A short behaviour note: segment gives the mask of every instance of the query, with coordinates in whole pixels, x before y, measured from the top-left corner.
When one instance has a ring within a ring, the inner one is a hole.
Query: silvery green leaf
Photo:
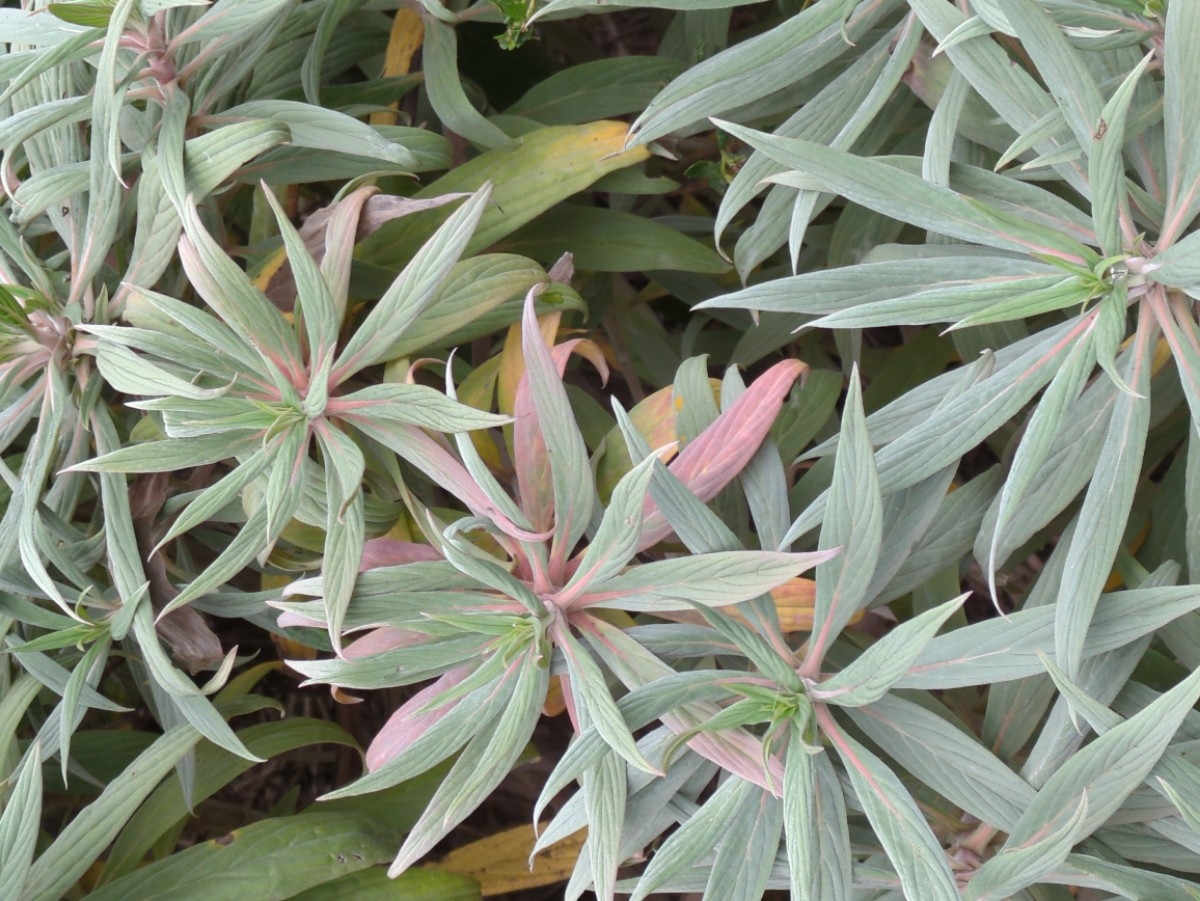
[[[968,595],[964,594],[897,626],[872,645],[848,666],[833,676],[810,689],[810,696],[815,700],[847,707],[859,707],[871,704],[882,698],[920,655],[938,630],[950,616],[959,610]]]
[[[330,152],[372,158],[412,167],[416,167],[417,161],[406,147],[388,140],[370,126],[343,113],[295,101],[279,100],[253,100],[222,111],[222,118],[261,120],[284,126],[290,131],[292,145]]]
[[[1008,849],[1025,847],[1054,826],[1064,809],[1076,809],[1087,801],[1078,823],[1064,840],[1054,844],[1061,855],[1056,861],[1051,855],[1041,855],[1003,884],[1009,888],[1032,884],[1065,860],[1072,844],[1104,824],[1129,794],[1149,775],[1178,729],[1185,715],[1200,696],[1200,673],[1194,673],[1134,716],[1106,732],[1074,755],[1048,779],[1012,831],[997,859]]]
[[[966,241],[1003,250],[1031,253],[1055,253],[1070,258],[1086,258],[1086,248],[1051,229],[1000,211],[974,198],[968,198],[877,161],[828,148],[812,142],[777,137],[718,120],[713,121],[719,127],[769,155],[781,164],[803,172],[823,188],[883,214]]]
[[[939,901],[959,901],[960,897],[944,851],[932,833],[920,809],[899,779],[883,761],[838,728],[830,716],[821,722],[822,730],[840,757],[858,800],[900,881],[906,896]]]
[[[1055,108],[1055,104],[1042,87],[1026,69],[1011,65],[1011,58],[1003,47],[991,40],[971,40],[945,46],[945,51],[958,71],[964,75],[978,94],[988,102],[1016,134],[1023,134]],[[932,36],[941,43],[947,41],[954,30],[968,20],[956,7],[932,0],[911,0],[910,4]],[[1086,184],[1081,167],[1068,161],[1055,164],[1056,172],[1079,190],[1086,194]],[[1046,155],[1062,148],[1062,139],[1050,137],[1037,144],[1038,151]]]
[[[761,672],[785,690],[796,692],[801,691],[801,682],[795,670],[795,659],[787,645],[778,642],[774,645],[762,635],[716,608],[706,608],[697,604],[697,611],[710,626],[734,643]]]
[[[186,234],[179,248],[180,258],[192,284],[204,299],[237,334],[244,341],[250,344],[267,363],[266,372],[279,381],[288,375],[298,383],[304,366],[295,333],[282,314],[252,283],[244,271],[223,251],[201,223],[196,210],[188,205],[180,212]]]
[[[1102,97],[1093,75],[1080,54],[1069,42],[1045,9],[1030,0],[1013,0],[1005,5],[1005,16],[1048,87],[1080,146],[1088,147],[1101,119]]]
[[[261,758],[249,751],[212,704],[195,684],[170,662],[154,630],[153,613],[149,604],[141,604],[133,617],[133,634],[143,658],[155,681],[171,698],[180,713],[200,734],[230,753],[253,762],[260,762]]]
[[[372,309],[363,322],[346,342],[334,366],[334,378],[340,381],[363,368],[388,358],[391,348],[403,335],[408,327],[431,303],[462,254],[489,202],[491,194],[491,185],[485,185],[453,213],[412,259]]]
[[[616,754],[611,752],[603,755],[598,765],[591,767],[583,773],[582,782],[588,825],[588,837],[587,842],[596,895],[601,899],[612,899],[613,886],[621,860],[620,842],[627,795],[625,768]]]
[[[800,901],[848,901],[851,895],[851,859],[845,805],[841,787],[826,751],[804,745],[804,734],[793,721],[786,754],[783,799],[783,813],[787,859],[789,867],[792,896]]]
[[[854,6],[845,0],[821,0],[766,33],[736,45],[693,67],[669,85],[651,102],[633,126],[632,139],[640,143],[647,143],[708,116],[729,110],[785,87],[797,79],[797,66],[822,39],[838,35],[841,24]]]
[[[1065,860],[1078,838],[1080,827],[1088,811],[1088,796],[1085,790],[1071,806],[1065,807],[1053,816],[1039,832],[1020,845],[1009,843],[975,872],[968,887],[967,898],[971,901],[1003,901],[1022,889],[1040,880],[1045,873]]]
[[[207,43],[216,39],[257,34],[262,30],[262,23],[281,18],[284,9],[290,5],[289,0],[219,0],[206,10],[200,18],[173,38],[173,43],[176,47],[196,42]]]
[[[1053,655],[1055,606],[1046,606],[1010,614],[1007,620],[989,620],[955,630],[932,641],[907,674],[896,683],[897,688],[938,689],[1006,681],[1044,673],[1038,654]],[[1190,586],[1128,590],[1102,595],[1086,635],[1083,651],[1084,658],[1121,647],[1141,636],[1161,628],[1176,618],[1200,606],[1200,592]]]
[[[831,489],[828,496],[828,508],[819,543],[820,550],[832,553],[841,548],[841,553],[818,570],[813,617],[813,638],[804,668],[810,675],[816,672],[828,647],[862,605],[877,563],[882,540],[882,502],[874,457],[864,420],[858,373],[856,368],[851,374]],[[797,537],[794,525],[784,540],[789,541]]]
[[[1139,328],[1127,368],[1126,380],[1137,394],[1123,392],[1117,397],[1095,474],[1087,492],[1067,559],[1063,589],[1056,604],[1056,660],[1072,679],[1077,676],[1086,634],[1099,596],[1111,570],[1118,546],[1123,534],[1140,472],[1144,445],[1150,418],[1149,390],[1153,348],[1148,331],[1149,312],[1143,310],[1143,327]]]
[[[939,703],[930,699],[922,705],[890,693],[871,706],[850,709],[848,713],[855,724],[890,757],[929,787],[980,820],[1007,831],[1014,826],[1035,794],[1030,786],[956,722],[931,707]]]
[[[587,448],[571,408],[556,360],[541,333],[533,304],[536,287],[527,296],[522,318],[521,345],[525,367],[524,377],[517,389],[514,432],[514,458],[523,507],[536,527],[553,528],[549,564],[550,578],[561,578],[566,562],[587,530],[598,498],[588,463]],[[551,491],[549,496],[538,483],[548,471]]]
[[[97,355],[97,367],[110,386],[123,393],[138,396],[164,396],[183,397],[195,400],[201,400],[222,396],[227,388],[203,388],[182,379],[159,366],[115,343],[104,343]]]
[[[44,131],[60,124],[74,124],[85,120],[91,113],[91,99],[87,97],[73,97],[57,100],[51,100],[9,115],[0,124],[0,148],[7,152],[23,144]]]
[[[586,711],[586,719],[616,753],[634,767],[649,773],[660,774],[660,770],[648,761],[640,752],[625,720],[605,683],[604,674],[592,656],[567,629],[555,629],[554,636],[556,645],[565,656],[571,680],[571,690]]]
[[[302,324],[307,338],[309,366],[318,375],[333,355],[341,322],[340,308],[333,296],[330,286],[298,232],[289,220],[272,191],[264,187],[263,193],[272,211],[283,242],[296,287],[294,314],[297,325]]]
[[[692,603],[719,606],[738,603],[754,598],[776,587],[831,556],[829,552],[787,553],[756,551],[735,551],[698,554],[690,557],[660,560],[640,565],[599,585],[595,585],[578,600],[580,605],[652,612],[689,609]]]
[[[735,777],[727,777],[708,800],[693,814],[664,842],[641,875],[630,901],[641,901],[701,856],[710,852],[725,831],[728,823],[746,796],[759,791],[755,786]]]
[[[990,527],[991,538],[986,554],[979,553],[984,550],[983,534],[977,544],[976,556],[986,567],[985,571],[994,592],[994,573],[1004,561],[998,552],[1002,535],[1009,520],[1017,511],[1025,494],[1034,483],[1034,478],[1049,454],[1064,421],[1080,418],[1076,402],[1093,367],[1094,354],[1091,341],[1085,338],[1077,343],[1043,395],[1026,427],[995,506],[994,525]]]
[[[563,590],[566,594],[580,590],[591,582],[601,583],[620,572],[630,561],[638,550],[645,502],[654,464],[658,458],[648,457],[623,476],[616,486],[595,535],[584,552],[571,578]]]
[[[539,717],[549,681],[549,668],[538,663],[535,649],[530,649],[515,660],[517,673],[510,677],[513,688],[490,733],[477,735],[465,748],[415,825],[389,868],[389,874],[393,879],[422,857],[491,793],[520,757]]]
[[[955,253],[954,248],[945,248],[941,256],[865,263],[766,281],[698,304],[696,309],[733,308],[814,314],[822,318],[811,324],[832,328],[953,321],[1022,287],[1040,287],[1061,281],[1063,274],[1042,263],[1010,256]]]
[[[381,425],[390,421],[407,423],[444,432],[460,432],[497,427],[508,424],[511,420],[505,416],[489,413],[457,402],[439,391],[425,386],[400,383],[388,383],[367,386],[356,391],[338,395],[330,405],[334,415],[373,420]]]
[[[252,438],[234,442],[226,435],[209,436],[203,436],[184,439],[166,439],[132,445],[109,452],[73,467],[81,471],[128,473],[147,472],[168,472],[218,462],[245,452],[252,452],[259,442]]]
[[[1197,212],[1197,182],[1200,178],[1200,151],[1193,139],[1200,124],[1200,100],[1194,88],[1200,69],[1200,50],[1190,38],[1200,26],[1200,11],[1194,4],[1174,3],[1167,7],[1163,38],[1163,118],[1166,177],[1164,192],[1168,207],[1161,233],[1161,246],[1168,247],[1179,240]]]
[[[717,845],[705,893],[706,898],[733,901],[760,901],[766,888],[779,846],[783,822],[782,803],[766,791],[747,792],[728,824],[725,836]]]
[[[843,124],[859,108],[878,82],[881,71],[888,61],[891,33],[885,35],[842,72],[833,78],[795,112],[776,128],[775,134],[828,143],[836,137]],[[724,233],[735,217],[763,188],[765,178],[782,171],[782,167],[760,151],[754,151],[741,166],[723,196],[714,227],[716,243],[720,247]],[[757,246],[746,248],[747,263],[769,254],[768,246],[774,242],[754,240],[755,230],[761,231],[761,223],[776,193],[795,193],[786,188],[772,189],[757,221],[739,240],[738,249],[746,242]],[[839,55],[845,49],[838,46],[839,36],[831,35],[829,40],[820,40],[808,58],[818,65]],[[852,19],[844,28],[852,41],[862,40]],[[739,272],[745,275],[745,265],[739,265]],[[869,26],[872,10],[866,12]]]
[[[1127,208],[1124,149],[1127,117],[1139,80],[1153,58],[1148,54],[1125,78],[1101,111],[1099,121],[1092,126],[1091,143],[1088,155],[1089,179],[1092,189],[1093,216],[1102,254],[1106,256],[1120,253],[1124,246],[1119,222],[1123,211]]]
[[[40,745],[34,741],[20,766],[15,783],[0,815],[0,897],[20,898],[32,865],[42,807],[42,767]]]
[[[190,724],[180,724],[159,737],[113,780],[104,789],[99,796],[63,828],[29,871],[23,897],[36,901],[56,901],[79,879],[117,835],[130,816],[159,783],[194,746],[201,736]]]
[[[1084,854],[1070,854],[1066,861],[1044,877],[1044,882],[1079,887],[1086,887],[1119,894],[1124,897],[1160,901],[1196,901],[1200,896],[1200,883],[1188,882],[1180,878]]]

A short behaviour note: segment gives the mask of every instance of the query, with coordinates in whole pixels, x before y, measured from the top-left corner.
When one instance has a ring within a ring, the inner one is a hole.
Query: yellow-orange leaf
[[[496,834],[454,850],[444,859],[429,868],[474,878],[480,883],[484,897],[551,885],[567,880],[573,871],[586,835],[586,830],[581,830],[539,854],[531,871],[527,863],[536,839],[532,825],[522,825]]]

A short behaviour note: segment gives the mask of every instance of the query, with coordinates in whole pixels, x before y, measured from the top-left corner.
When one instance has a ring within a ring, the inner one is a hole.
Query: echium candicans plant
[[[901,887],[907,897],[1056,897],[1049,885],[1083,886],[1128,897],[1194,897],[1200,822],[1191,801],[1199,773],[1185,752],[1196,689],[1194,586],[1171,587],[1182,572],[1197,580],[1200,489],[1198,276],[1200,191],[1199,5],[1192,3],[894,0],[823,0],[694,67],[662,91],[632,128],[635,143],[698,128],[704,116],[747,146],[747,158],[728,186],[717,219],[718,240],[766,192],[752,223],[739,232],[733,258],[749,286],[697,307],[750,310],[776,330],[833,329],[845,357],[857,355],[863,328],[948,326],[932,343],[951,346],[967,365],[927,379],[864,420],[881,497],[896,515],[983,443],[1002,460],[999,471],[980,477],[972,537],[985,591],[1000,603],[1005,571],[1049,541],[1054,550],[1020,611],[937,638],[894,685],[925,689],[991,685],[982,705],[955,699],[978,723],[944,729],[948,707],[927,697],[926,729],[913,729],[922,708],[889,694],[849,715],[890,762],[883,770],[840,737],[837,717],[812,712],[824,742],[810,748],[836,748],[853,791],[845,794],[851,823],[861,809],[894,876],[852,847],[853,865],[801,897],[850,897],[870,886]],[[816,465],[781,550],[835,527],[846,487],[836,474],[848,449],[846,434],[809,453],[816,461],[838,451],[834,467]],[[810,789],[785,816],[792,861],[821,859],[828,837],[811,805],[842,797],[843,789]],[[940,805],[929,811],[894,801],[892,770],[904,771]],[[1160,654],[1175,666],[1158,701],[1134,670]],[[770,117],[794,84],[809,98],[798,110],[780,110],[774,131],[737,124]],[[756,267],[785,245],[798,275],[756,278]],[[878,571],[888,558],[848,546],[843,565]],[[801,680],[822,668],[819,613]],[[875,648],[828,661],[842,676],[863,665]],[[1147,604],[1169,615],[1146,634],[1133,624]],[[865,508],[849,507],[851,534],[869,529]],[[712,854],[712,834],[696,825],[694,852]],[[806,695],[832,705],[840,695],[818,683]],[[1002,667],[983,662],[1002,647],[1009,656]],[[1110,639],[1118,608],[1128,620]],[[540,14],[578,4],[546,3]],[[979,638],[978,656],[964,642]]]
[[[328,222],[320,266],[269,193],[297,290],[291,323],[214,241],[193,212],[185,210],[180,256],[188,279],[218,318],[168,296],[140,289],[134,296],[166,324],[158,329],[123,326],[88,326],[98,338],[97,366],[109,385],[128,395],[150,398],[130,405],[161,414],[164,439],[124,447],[82,465],[92,472],[163,472],[237,459],[237,466],[193,497],[159,540],[160,545],[209,520],[230,503],[242,498],[248,516],[233,540],[164,609],[169,612],[217,588],[256,558],[263,560],[296,516],[325,531],[322,570],[330,638],[340,648],[341,625],[363,554],[365,538],[364,454],[352,433],[369,436],[404,455],[409,444],[421,449],[428,441],[420,427],[458,432],[501,424],[506,419],[459,404],[436,389],[406,382],[371,384],[354,380],[361,371],[390,358],[393,347],[428,306],[464,249],[490,198],[487,186],[461,206],[417,254],[347,340],[338,340],[346,310],[355,227],[364,197]],[[249,502],[248,487],[259,482],[258,501]]]
[[[607,753],[583,778],[587,808],[594,818],[590,858],[598,891],[609,897],[621,858],[619,844],[627,768],[661,776],[661,762],[647,758],[618,705],[618,696],[671,668],[648,652],[616,649],[606,637],[607,621],[641,612],[669,618],[697,606],[738,604],[780,587],[837,550],[797,553],[729,549],[644,561],[637,558],[673,533],[670,510],[688,510],[733,481],[755,455],[803,363],[785,360],[763,374],[666,466],[645,446],[630,447],[637,464],[621,478],[603,507],[561,377],[569,357],[577,352],[605,367],[592,342],[577,338],[547,348],[534,313],[534,289],[526,300],[521,336],[525,371],[516,393],[513,432],[515,499],[501,486],[467,435],[456,435],[457,454],[431,442],[428,456],[408,459],[467,507],[468,514],[447,523],[412,497],[410,503],[429,545],[382,540],[371,548],[371,569],[357,579],[344,622],[331,623],[325,610],[331,586],[326,575],[292,585],[291,594],[317,594],[322,602],[282,601],[283,623],[370,631],[345,648],[342,659],[291,663],[311,679],[349,689],[374,689],[434,679],[394,714],[367,751],[368,775],[328,797],[342,797],[384,788],[412,778],[461,750],[453,766],[392,865],[394,876],[411,866],[488,796],[521,755],[539,718],[553,678],[557,678],[576,731],[595,730]],[[698,753],[751,778],[762,770],[752,738],[743,736],[693,737]],[[661,712],[681,731],[695,724],[697,712]],[[374,437],[379,426],[363,423],[362,431]],[[613,680],[625,686],[614,695]]]

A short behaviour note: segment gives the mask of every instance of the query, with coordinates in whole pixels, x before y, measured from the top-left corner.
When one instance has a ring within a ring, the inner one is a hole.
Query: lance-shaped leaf
[[[715,119],[716,125],[764,152],[781,164],[800,171],[813,180],[816,188],[838,193],[853,201],[890,217],[970,242],[1012,251],[1050,254],[1080,263],[1089,257],[1084,246],[1050,228],[1000,211],[986,204],[874,160],[858,157],[811,142],[774,136]]]
[[[705,891],[707,897],[727,899],[731,901],[760,901],[767,887],[779,847],[782,828],[782,803],[770,793],[760,790],[745,793],[740,804],[729,821],[726,835],[717,845]]]
[[[921,257],[862,263],[765,281],[700,303],[693,309],[732,308],[820,315],[809,327],[864,327],[876,324],[917,324],[950,322],[969,314],[980,301],[985,303],[1009,296],[1023,287],[1041,287],[1061,280],[1063,272],[1042,262],[989,253],[962,245],[940,247],[936,255],[922,253]]]
[[[1200,9],[1195,4],[1175,3],[1167,7],[1163,39],[1163,123],[1165,135],[1166,178],[1165,193],[1167,209],[1161,234],[1163,246],[1169,246],[1180,238],[1200,207],[1200,149],[1193,138],[1200,127],[1200,99],[1194,87],[1200,74],[1200,48],[1192,38],[1200,26]]]
[[[821,0],[766,33],[737,45],[692,68],[673,82],[654,99],[634,124],[630,138],[640,143],[647,143],[710,115],[741,106],[797,80],[797,67],[822,37],[836,37],[841,23],[854,5],[843,0]]]
[[[1080,827],[1088,811],[1088,798],[1085,790],[1073,806],[1062,809],[1042,830],[1020,845],[1006,844],[1005,848],[990,859],[973,875],[967,891],[967,901],[1003,901],[1034,882],[1043,874],[1064,861],[1077,840]]]
[[[1127,209],[1127,195],[1124,150],[1127,116],[1138,82],[1154,57],[1148,53],[1140,64],[1127,75],[1101,111],[1099,122],[1095,125],[1088,156],[1089,178],[1092,188],[1092,206],[1094,222],[1102,253],[1106,256],[1120,253],[1122,249],[1121,217]]]
[[[959,901],[960,897],[944,851],[930,830],[920,809],[899,779],[879,758],[842,731],[828,711],[818,706],[817,713],[823,734],[828,737],[842,760],[855,792],[902,885],[905,896],[933,901]]]
[[[346,419],[364,435],[395,452],[439,485],[463,502],[471,512],[488,520],[507,535],[534,542],[544,541],[549,536],[518,527],[476,482],[468,469],[445,448],[416,426],[398,424],[383,428],[352,414],[347,414]]]
[[[35,741],[30,747],[17,775],[16,783],[0,817],[0,897],[20,898],[33,859],[42,807],[42,767],[40,744]]]
[[[112,781],[105,788],[100,795],[69,823],[35,862],[26,882],[25,896],[42,901],[60,898],[86,871],[118,834],[134,811],[159,783],[194,746],[201,736],[190,724],[185,723],[174,727],[158,738]]]
[[[858,707],[874,703],[886,694],[920,655],[946,620],[961,608],[968,595],[963,594],[896,627],[840,672],[810,689],[812,699],[847,707]]]
[[[246,274],[222,250],[204,227],[191,204],[187,204],[181,214],[185,232],[179,247],[180,258],[189,280],[206,302],[237,334],[241,339],[252,346],[267,364],[264,371],[277,381],[283,375],[293,384],[300,384],[305,369],[295,333],[280,311],[255,287]]]
[[[520,382],[514,406],[514,457],[523,508],[537,529],[554,529],[549,563],[551,578],[558,579],[563,575],[566,562],[589,524],[596,498],[586,449],[560,375],[574,343],[560,346],[553,355],[543,340],[533,302],[539,287],[527,293],[522,322],[521,344],[525,366],[525,375]],[[546,499],[544,491],[548,480],[553,496]]]
[[[555,643],[565,656],[571,680],[570,685],[572,694],[584,704],[587,719],[610,747],[633,766],[646,772],[661,775],[662,771],[649,762],[636,747],[636,743],[605,682],[603,673],[591,655],[564,626],[554,630]]]
[[[939,689],[1006,681],[1045,673],[1039,654],[1053,655],[1055,640],[1055,606],[1044,606],[1010,614],[1007,620],[988,620],[958,629],[933,639],[910,669],[896,684],[897,688]],[[1083,653],[1085,658],[1121,647],[1163,626],[1200,606],[1200,590],[1193,586],[1146,588],[1102,594],[1086,636]]]
[[[845,806],[840,783],[825,751],[805,744],[805,736],[797,723],[793,721],[787,750],[784,776],[783,809],[786,847],[792,897],[804,901],[848,901],[852,893],[850,848]]]
[[[105,342],[97,356],[97,367],[110,386],[120,392],[137,396],[170,396],[201,400],[220,396],[226,392],[226,388],[203,388],[182,379],[161,367],[119,345]]]
[[[628,788],[624,766],[616,753],[608,753],[594,766],[587,769],[581,778],[588,823],[587,836],[588,855],[597,896],[601,899],[612,899],[619,865],[622,861],[620,842],[627,801]]]
[[[1067,558],[1062,591],[1056,604],[1056,661],[1072,679],[1077,677],[1086,635],[1099,596],[1108,578],[1125,528],[1140,472],[1150,415],[1149,387],[1153,355],[1153,320],[1149,309],[1143,308],[1125,380],[1137,394],[1123,392],[1117,397],[1096,470],[1079,515],[1079,521]]]
[[[538,719],[549,681],[549,668],[538,661],[535,647],[516,657],[513,667],[518,672],[509,676],[501,686],[512,685],[506,705],[489,734],[478,734],[466,747],[416,824],[389,868],[389,876],[397,877],[430,850],[489,795],[519,759]]]
[[[455,401],[439,391],[422,385],[389,383],[369,386],[331,399],[325,410],[330,417],[352,414],[380,425],[390,422],[403,422],[443,432],[459,432],[503,426],[511,421],[508,417],[485,412]]]
[[[803,671],[812,677],[818,672],[828,646],[849,622],[864,600],[876,567],[882,540],[882,502],[874,457],[864,421],[861,392],[856,367],[851,376],[825,521],[818,547],[827,552],[844,551],[819,569],[813,616],[813,638]]]
[[[695,555],[688,557],[655,561],[638,566],[601,584],[594,585],[578,599],[577,607],[595,606],[647,612],[685,610],[692,604],[723,606],[749,600],[778,587],[802,572],[832,557],[837,551],[794,553],[756,551],[734,551]]]
[[[271,189],[263,185],[263,192],[273,213],[281,235],[296,286],[294,313],[298,325],[302,325],[306,337],[310,369],[317,373],[323,372],[332,358],[341,322],[340,308],[323,273],[310,253],[302,237],[288,219]]]
[[[1046,782],[1010,834],[996,861],[1010,848],[1039,847],[1043,853],[1030,854],[1026,867],[1005,874],[997,883],[1004,891],[989,898],[1004,897],[1023,886],[1032,884],[1066,859],[1072,845],[1104,824],[1151,772],[1200,695],[1200,674],[1199,670],[1121,724],[1111,729],[1073,755]],[[1063,828],[1060,818],[1064,809],[1077,810],[1086,796],[1086,805],[1072,832],[1073,842],[1065,836],[1052,842],[1046,836]],[[1062,852],[1057,858],[1049,855],[1050,849]],[[1044,837],[1047,844],[1034,845]],[[996,868],[1009,870],[1006,864]]]
[[[1004,483],[997,505],[996,519],[985,556],[982,552],[986,532],[981,534],[976,546],[976,558],[985,563],[989,585],[995,597],[995,572],[1004,561],[997,557],[1005,527],[1016,513],[1035,476],[1050,452],[1060,428],[1068,417],[1068,412],[1078,398],[1093,367],[1094,356],[1090,339],[1084,339],[1075,346],[1039,402],[1025,430]]]
[[[1152,769],[1147,783],[1154,787],[1176,807],[1183,818],[1193,830],[1200,829],[1200,812],[1194,799],[1200,797],[1200,768],[1188,760],[1181,749],[1169,747]],[[1092,697],[1079,686],[1069,680],[1064,673],[1046,658],[1044,664],[1054,683],[1070,707],[1073,716],[1078,715],[1098,734],[1102,734],[1122,724],[1122,717]]]
[[[329,634],[335,650],[340,650],[343,623],[363,556],[364,540],[364,502],[361,485],[365,465],[362,452],[349,436],[323,421],[317,421],[315,432],[322,450],[325,468],[326,510],[324,553],[322,563],[324,598]],[[288,489],[299,494],[301,485],[293,485]]]
[[[432,302],[454,266],[462,255],[491,198],[491,186],[488,182],[457,209],[414,256],[347,341],[334,364],[331,382],[337,385],[359,370],[388,358],[392,346],[403,334],[406,329]]]
[[[728,838],[727,825],[744,798],[757,789],[752,784],[730,776],[724,781],[707,801],[672,834],[656,852],[639,881],[630,901],[641,901],[702,855],[709,852],[723,834]]]
[[[617,484],[594,537],[576,563],[572,578],[554,600],[561,604],[569,604],[571,598],[583,591],[592,583],[600,584],[619,573],[636,554],[640,544],[646,495],[654,470],[655,458],[649,457],[626,474]]]
[[[689,442],[669,466],[671,473],[700,500],[707,501],[733,480],[750,461],[770,429],[793,383],[808,367],[798,360],[786,360],[774,365],[751,384],[742,395],[705,430]],[[651,499],[646,506],[640,550],[652,546],[674,531],[663,513]]]
[[[922,704],[890,694],[869,706],[850,709],[848,713],[854,723],[890,758],[926,785],[981,821],[1007,831],[1016,824],[1035,795],[1034,789],[938,707],[939,701],[929,700]]]
[[[1106,859],[1083,854],[1068,855],[1067,861],[1046,876],[1044,882],[1075,887],[1086,887],[1117,894],[1127,898],[1142,898],[1157,901],[1196,901],[1200,896],[1200,884],[1135,866],[1119,864]]]

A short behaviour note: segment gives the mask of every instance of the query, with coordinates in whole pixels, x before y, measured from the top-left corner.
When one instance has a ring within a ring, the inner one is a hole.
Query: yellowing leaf
[[[676,419],[681,398],[674,398],[672,386],[667,386],[646,397],[629,411],[630,421],[652,449],[667,448],[658,455],[664,463],[669,463],[679,449],[672,444],[677,440]],[[599,462],[597,472],[597,484],[602,498],[607,500],[616,484],[633,466],[628,450],[618,427],[614,427],[606,438],[605,451]],[[720,391],[720,380],[709,378],[714,397],[719,403]]]
[[[400,8],[395,15],[386,51],[382,77],[393,77],[407,74],[410,70],[412,59],[423,42],[424,34],[424,25],[421,15],[412,9]],[[394,125],[396,117],[394,113],[383,111],[370,114],[369,121],[371,125]],[[398,104],[392,103],[392,109],[396,109]]]
[[[415,194],[417,200],[455,192],[472,191],[491,181],[495,187],[488,207],[465,250],[467,256],[492,245],[554,205],[587,188],[604,175],[648,159],[649,153],[643,146],[625,148],[629,125],[623,122],[601,121],[579,126],[560,126],[543,128],[520,137],[517,149],[490,151],[473,158]],[[365,262],[394,269],[402,267],[450,213],[446,210],[436,210],[387,224],[359,245],[358,257]]]
[[[581,830],[539,854],[531,871],[527,863],[536,839],[532,825],[524,825],[509,829],[454,850],[431,869],[471,877],[480,883],[484,897],[550,885],[567,880],[573,871],[586,835],[586,830]]]

